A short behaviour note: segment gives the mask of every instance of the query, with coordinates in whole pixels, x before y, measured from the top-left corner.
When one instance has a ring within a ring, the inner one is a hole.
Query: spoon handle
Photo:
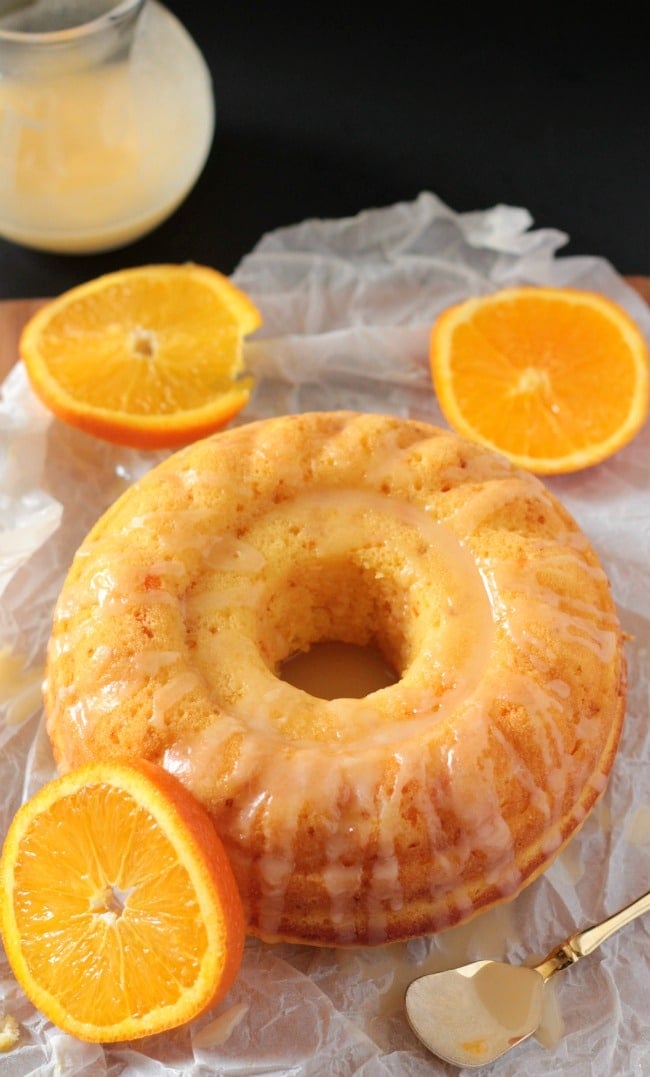
[[[650,911],[650,890],[617,912],[601,922],[576,933],[569,940],[570,945],[576,950],[580,957],[586,956],[590,954],[613,934],[633,920],[646,912]]]
[[[603,921],[575,933],[552,951],[536,968],[545,981],[557,972],[563,970],[583,957],[588,956],[613,934],[633,920],[650,910],[650,890]]]

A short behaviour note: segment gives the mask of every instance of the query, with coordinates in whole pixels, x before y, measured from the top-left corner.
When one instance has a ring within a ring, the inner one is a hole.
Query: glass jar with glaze
[[[211,76],[201,52],[177,19],[156,0],[0,0],[0,236],[33,248],[70,253],[93,252],[123,246],[151,230],[171,214],[191,189],[203,168],[212,143],[215,111]]]

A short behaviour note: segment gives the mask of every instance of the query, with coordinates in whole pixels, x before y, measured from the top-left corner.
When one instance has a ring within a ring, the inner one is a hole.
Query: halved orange
[[[243,376],[243,339],[261,325],[261,314],[250,298],[226,276],[209,267],[186,263],[140,266],[106,274],[71,289],[47,303],[30,318],[20,337],[19,351],[35,394],[64,422],[110,442],[145,449],[175,447],[204,436],[226,425],[248,403],[253,379]]]
[[[207,813],[178,780],[154,764],[143,762],[89,764],[50,782],[18,810],[7,832],[0,863],[0,904],[3,941],[14,975],[33,1004],[58,1027],[82,1040],[105,1042],[137,1038],[180,1026],[218,1002],[232,986],[241,964],[245,935],[241,901],[227,856]]]
[[[598,463],[625,446],[641,428],[648,414],[649,374],[648,346],[637,324],[621,306],[602,294],[575,289],[520,286],[470,298],[442,312],[433,327],[429,346],[432,378],[443,414],[456,431],[501,452],[519,466],[541,474],[569,472]]]

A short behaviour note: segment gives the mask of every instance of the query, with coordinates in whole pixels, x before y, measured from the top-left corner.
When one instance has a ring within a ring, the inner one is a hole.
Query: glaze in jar
[[[31,0],[0,0],[0,236],[30,247],[66,253],[94,252],[123,246],[156,227],[181,203],[202,171],[212,143],[215,111],[211,77],[203,56],[178,20],[156,0],[125,0],[118,4],[100,0]]]

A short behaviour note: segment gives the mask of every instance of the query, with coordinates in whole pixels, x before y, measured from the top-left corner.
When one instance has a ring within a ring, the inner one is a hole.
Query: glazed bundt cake
[[[542,482],[486,449],[426,423],[373,414],[326,412],[293,415],[244,424],[196,443],[170,457],[129,488],[95,525],[75,556],[55,611],[46,676],[47,726],[58,766],[63,771],[93,759],[142,757],[161,763],[180,778],[208,808],[231,859],[253,935],[327,945],[380,944],[446,928],[516,894],[549,864],[603,793],[615,755],[625,708],[625,664],[621,630],[606,575],[584,534]],[[360,698],[318,699],[281,678],[283,662],[320,641],[377,646],[397,674],[396,682]]]

